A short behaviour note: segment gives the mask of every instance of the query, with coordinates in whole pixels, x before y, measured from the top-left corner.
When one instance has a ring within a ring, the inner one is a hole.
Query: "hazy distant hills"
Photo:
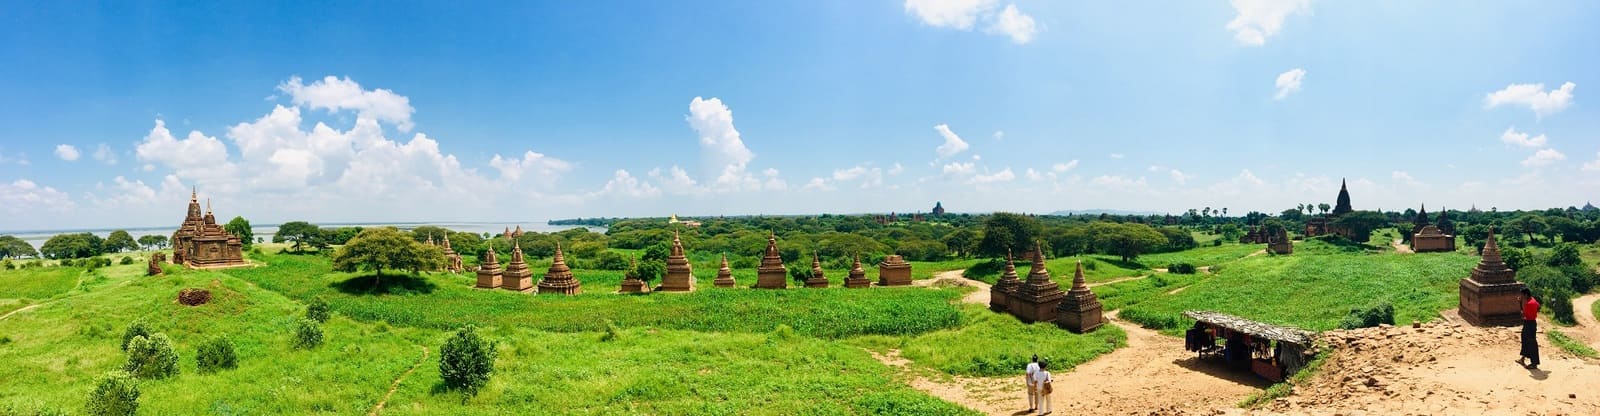
[[[1101,209],[1089,209],[1085,210],[1065,210],[1052,212],[1048,215],[1064,216],[1069,215],[1098,215],[1103,214],[1123,216],[1134,215],[1144,216],[1147,215],[1164,215],[1165,213],[1150,211],[1135,211],[1123,210]]]

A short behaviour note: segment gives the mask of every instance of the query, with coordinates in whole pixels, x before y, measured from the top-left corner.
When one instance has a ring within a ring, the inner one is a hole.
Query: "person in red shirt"
[[[1533,296],[1529,289],[1523,287],[1521,291],[1522,297],[1522,310],[1523,326],[1521,336],[1521,349],[1520,356],[1517,362],[1529,369],[1537,369],[1539,363],[1536,325],[1540,304]],[[1524,360],[1532,360],[1525,364]]]

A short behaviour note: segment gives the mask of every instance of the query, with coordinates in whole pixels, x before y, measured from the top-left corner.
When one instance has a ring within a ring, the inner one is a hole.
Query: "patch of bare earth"
[[[1402,243],[1402,240],[1396,239],[1391,242],[1392,247],[1394,248],[1397,253],[1410,254],[1415,252],[1410,247]]]
[[[1568,335],[1596,348],[1600,348],[1600,322],[1596,318],[1593,312],[1593,305],[1600,297],[1600,293],[1585,295],[1572,300],[1574,312],[1578,325],[1574,327],[1562,330]]]

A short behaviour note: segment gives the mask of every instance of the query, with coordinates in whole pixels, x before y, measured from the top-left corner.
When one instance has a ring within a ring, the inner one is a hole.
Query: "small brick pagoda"
[[[905,261],[900,255],[888,255],[879,265],[880,273],[878,283],[879,286],[904,286],[912,284],[911,273],[911,265]]]
[[[1098,302],[1097,297],[1087,285],[1083,271],[1081,261],[1077,262],[1072,287],[1056,308],[1056,323],[1063,328],[1079,333],[1091,331],[1103,324],[1102,305]]]
[[[624,275],[624,279],[621,283],[619,293],[632,294],[648,293],[650,290],[648,286],[645,282],[639,279],[636,273],[637,265],[636,259],[630,259],[630,266]]]
[[[1009,301],[1010,312],[1025,323],[1055,321],[1056,309],[1066,295],[1059,288],[1059,284],[1053,281],[1046,267],[1041,247],[1037,242],[1033,252],[1032,267],[1026,281],[1018,288],[1016,297]]]
[[[1443,233],[1436,225],[1429,224],[1422,227],[1419,232],[1414,235],[1412,239],[1412,248],[1414,252],[1422,253],[1429,252],[1446,252],[1455,251],[1455,236]]]
[[[764,253],[763,259],[757,269],[757,281],[754,287],[764,289],[786,289],[788,284],[787,270],[783,263],[776,245],[775,234],[769,234],[769,243]]]
[[[514,240],[511,261],[506,265],[501,282],[501,288],[525,293],[533,291],[532,273],[524,259],[524,254],[520,247],[520,243]]]
[[[442,250],[445,256],[445,271],[452,273],[460,273],[463,269],[463,263],[460,255],[452,249],[448,236],[445,236],[442,241]]]
[[[825,288],[829,287],[829,283],[820,264],[820,256],[814,250],[814,254],[812,266],[812,276],[804,281],[804,287],[809,288]]]
[[[485,253],[481,263],[477,272],[477,281],[476,288],[487,289],[494,289],[500,287],[502,283],[502,271],[497,259],[496,253],[492,244],[485,244]]]
[[[736,286],[736,282],[732,276],[731,269],[725,253],[723,253],[721,257],[721,262],[713,283],[715,287],[722,288],[731,288]]]
[[[248,266],[242,256],[242,241],[217,224],[211,210],[209,198],[203,215],[197,197],[197,190],[192,190],[190,202],[188,206],[186,218],[170,238],[173,249],[172,263],[185,265],[193,269],[215,269]]]
[[[1515,271],[1510,269],[1502,259],[1491,227],[1483,249],[1480,264],[1472,270],[1469,277],[1460,281],[1459,290],[1459,313],[1463,319],[1476,326],[1513,326],[1521,324],[1520,306],[1521,298],[1520,291],[1526,286],[1515,279]]]
[[[1280,228],[1273,231],[1262,231],[1267,237],[1268,250],[1274,254],[1285,255],[1293,253],[1293,246],[1285,228]]]
[[[666,260],[666,272],[660,285],[654,290],[670,292],[686,292],[695,290],[695,281],[690,263],[686,256],[682,243],[677,231],[675,230],[670,252]]]
[[[581,293],[581,284],[572,274],[564,259],[564,255],[561,245],[557,243],[552,265],[545,276],[537,285],[539,294],[553,294],[576,295]]]
[[[846,288],[865,288],[870,287],[871,283],[869,279],[866,278],[864,269],[862,267],[858,253],[854,257],[853,267],[849,270],[847,278],[843,281]]]
[[[1010,304],[1011,300],[1016,296],[1018,289],[1022,283],[1015,270],[1013,257],[1008,249],[1004,271],[1002,275],[991,288],[991,297],[989,306],[992,311],[1001,312],[1009,312]]]

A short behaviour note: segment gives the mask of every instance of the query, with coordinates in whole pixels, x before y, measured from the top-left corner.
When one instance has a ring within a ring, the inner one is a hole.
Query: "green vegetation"
[[[253,231],[249,221],[241,216],[236,216],[223,227],[225,231],[239,238],[244,248],[249,249],[255,243]]]
[[[201,344],[197,349],[196,358],[198,371],[205,373],[213,372],[237,367],[237,356],[232,341],[224,336],[220,336]]]
[[[1553,344],[1573,355],[1585,358],[1595,359],[1600,358],[1600,354],[1594,349],[1577,340],[1572,339],[1562,332],[1557,330],[1546,331],[1548,340]]]
[[[1395,325],[1394,313],[1394,309],[1392,305],[1386,301],[1381,301],[1377,304],[1368,308],[1357,308],[1351,309],[1349,314],[1340,322],[1339,329],[1353,329],[1375,327],[1385,324],[1391,325]]]
[[[9,235],[0,235],[0,259],[35,257],[39,255],[36,249],[32,245],[17,237]]]
[[[440,349],[441,360],[439,366],[439,371],[445,386],[449,388],[459,390],[470,396],[486,385],[493,372],[497,353],[496,347],[488,343],[476,333],[476,328],[468,325],[455,333]]]
[[[123,370],[141,379],[151,380],[168,378],[178,374],[178,363],[180,358],[171,341],[164,333],[156,333],[147,338],[141,335],[133,337],[128,344],[126,350],[128,358]]]
[[[83,274],[83,269],[67,267],[35,267],[8,271],[0,273],[0,299],[21,299],[40,300],[49,299],[67,293],[77,284],[79,276]]]
[[[112,371],[99,379],[94,390],[90,394],[85,407],[85,412],[90,415],[97,416],[131,416],[136,414],[139,407],[140,392],[136,380],[126,372],[120,371]]]
[[[1051,323],[1023,324],[1012,316],[994,313],[979,305],[965,305],[962,314],[967,324],[962,327],[937,331],[914,337],[904,341],[903,356],[919,364],[934,368],[948,374],[972,376],[1008,376],[1018,374],[1018,369],[1026,366],[1032,354],[1039,353],[1041,358],[1049,361],[1053,370],[1064,373],[1077,365],[1126,345],[1126,334],[1117,326],[1105,325],[1087,334],[1075,334],[1062,329]]]
[[[313,349],[321,346],[324,342],[324,333],[320,323],[314,320],[308,319],[302,319],[296,328],[293,346],[297,349]]]

